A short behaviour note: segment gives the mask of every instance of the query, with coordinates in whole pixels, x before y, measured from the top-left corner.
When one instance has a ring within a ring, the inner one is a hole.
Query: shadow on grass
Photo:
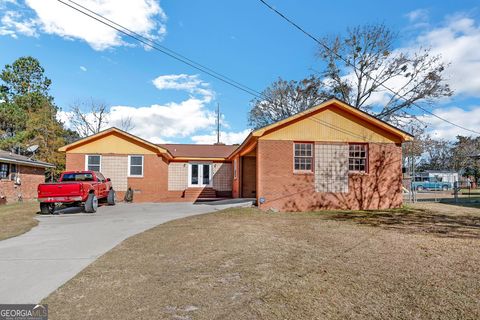
[[[325,218],[340,221],[352,221],[356,223],[378,227],[410,233],[421,234],[429,234],[441,237],[480,239],[480,217],[463,215],[455,216],[435,213],[426,210],[400,209],[402,210],[380,211],[367,211],[349,212],[333,213]]]

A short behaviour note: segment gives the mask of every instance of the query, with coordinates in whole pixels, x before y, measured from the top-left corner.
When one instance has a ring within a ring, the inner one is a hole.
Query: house
[[[37,188],[38,184],[45,182],[45,168],[54,168],[54,165],[47,163],[34,160],[27,157],[6,151],[0,150],[0,204],[15,202],[21,200],[33,200],[37,195]]]
[[[111,179],[120,197],[130,186],[134,191],[134,201],[194,201],[200,199],[231,197],[256,198],[259,208],[292,211],[324,209],[378,209],[402,206],[402,143],[414,139],[411,135],[349,105],[336,99],[331,99],[317,106],[278,122],[251,132],[241,145],[214,145],[154,144],[115,128],[109,129],[61,148],[66,154],[66,170],[98,170]]]

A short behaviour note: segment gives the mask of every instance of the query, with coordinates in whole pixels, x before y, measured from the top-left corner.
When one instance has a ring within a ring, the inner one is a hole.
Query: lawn
[[[435,204],[428,208],[410,208],[377,212],[265,213],[250,208],[234,209],[169,222],[128,239],[99,259],[43,301],[49,304],[50,319],[369,319],[480,319],[480,209]]]
[[[35,218],[36,214],[38,210],[38,203],[34,202],[23,202],[25,203],[20,203],[5,205],[0,206],[0,240],[2,240],[16,236],[25,233],[38,224],[38,222]]]

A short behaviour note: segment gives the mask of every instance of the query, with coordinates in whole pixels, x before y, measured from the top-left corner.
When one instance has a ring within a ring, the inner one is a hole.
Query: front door
[[[212,164],[208,163],[189,163],[189,187],[204,187],[211,186],[212,174]]]

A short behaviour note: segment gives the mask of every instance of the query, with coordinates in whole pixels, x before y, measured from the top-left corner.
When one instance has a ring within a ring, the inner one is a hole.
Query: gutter
[[[20,164],[26,165],[34,167],[51,168],[55,168],[55,165],[47,163],[31,161],[22,160],[18,160],[6,158],[0,158],[0,161],[7,162],[7,163]]]

